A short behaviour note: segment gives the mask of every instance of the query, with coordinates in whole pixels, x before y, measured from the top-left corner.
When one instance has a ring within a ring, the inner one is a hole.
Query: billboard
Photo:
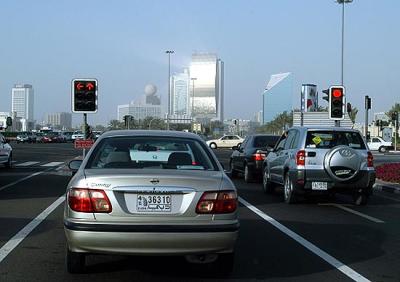
[[[313,112],[317,111],[318,107],[318,99],[317,86],[313,84],[302,84],[301,95],[301,111],[304,112]]]

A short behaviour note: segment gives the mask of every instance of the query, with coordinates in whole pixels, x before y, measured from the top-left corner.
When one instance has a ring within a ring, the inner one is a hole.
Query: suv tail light
[[[367,161],[367,166],[369,167],[373,167],[373,156],[371,152],[368,152]]]
[[[196,206],[196,213],[201,214],[216,214],[231,213],[235,211],[237,207],[237,195],[235,191],[221,191],[219,192],[204,192]]]
[[[296,164],[300,166],[305,166],[306,154],[305,150],[299,150],[296,155]]]
[[[260,153],[258,150],[256,153],[252,155],[252,159],[255,161],[263,161],[265,159],[266,155],[264,153]]]
[[[75,211],[79,212],[94,213],[94,212],[99,213],[109,213],[113,210],[110,202],[106,194],[103,190],[94,189],[78,188],[72,188],[68,193],[68,203],[70,208]]]

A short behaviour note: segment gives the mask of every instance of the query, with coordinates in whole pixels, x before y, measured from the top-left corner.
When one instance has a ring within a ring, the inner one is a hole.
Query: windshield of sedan
[[[306,148],[321,148],[328,149],[332,148],[336,146],[343,145],[348,146],[355,149],[362,149],[362,150],[366,149],[364,142],[361,137],[359,133],[355,132],[328,131],[310,131],[307,133],[306,144]]]
[[[152,168],[184,170],[218,170],[218,167],[205,146],[196,140],[166,137],[114,137],[103,139],[96,147],[91,155],[86,168],[100,169],[105,168],[109,169],[118,168],[118,169],[125,168],[133,169]]]

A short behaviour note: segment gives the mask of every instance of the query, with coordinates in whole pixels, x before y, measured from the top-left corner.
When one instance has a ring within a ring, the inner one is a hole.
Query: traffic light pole
[[[398,119],[396,119],[395,122],[395,140],[394,144],[395,142],[394,148],[396,152],[397,150],[397,141],[398,125]]]
[[[87,117],[87,113],[85,113],[83,114],[84,130],[84,138],[85,140],[88,139],[88,130]],[[85,158],[85,148],[83,148],[83,158]]]
[[[368,142],[367,138],[368,134],[368,109],[369,108],[365,107],[365,140]]]

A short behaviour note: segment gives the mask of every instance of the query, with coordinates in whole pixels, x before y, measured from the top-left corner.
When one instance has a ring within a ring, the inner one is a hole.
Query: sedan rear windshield
[[[359,133],[355,132],[335,131],[310,131],[307,133],[306,144],[305,148],[318,148],[329,149],[341,145],[345,145],[350,147],[354,149],[359,149],[363,150],[366,149],[365,144],[362,138]]]
[[[182,170],[219,170],[217,166],[206,146],[197,140],[167,137],[111,137],[103,139],[95,148],[91,155],[86,168],[102,169],[103,168],[127,168],[131,169],[154,168]]]
[[[254,139],[254,148],[262,148],[271,147],[273,148],[278,140],[279,140],[280,136],[256,136]]]

